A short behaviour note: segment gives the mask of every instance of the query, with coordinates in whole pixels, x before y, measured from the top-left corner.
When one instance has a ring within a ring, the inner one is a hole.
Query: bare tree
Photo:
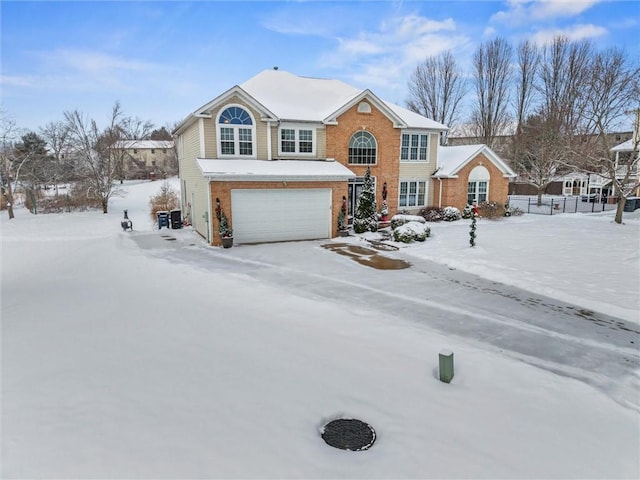
[[[14,119],[10,118],[8,114],[4,111],[0,111],[0,185],[3,199],[7,209],[9,219],[15,218],[14,211],[14,187],[20,175],[20,171],[23,165],[29,157],[21,158],[16,157],[15,147],[15,140],[18,134],[18,130]]]
[[[457,121],[459,105],[466,92],[463,76],[462,72],[451,52],[447,51],[436,57],[429,57],[422,63],[418,65],[411,75],[408,85],[410,96],[407,105],[409,109],[443,124],[450,126],[454,125]],[[444,146],[447,142],[447,132],[442,132],[440,140]]]
[[[516,116],[516,128],[512,138],[510,155],[513,163],[517,170],[522,169],[527,163],[531,161],[531,158],[520,158],[523,154],[523,128],[527,118],[530,114],[530,109],[533,102],[535,91],[535,83],[540,54],[538,49],[533,42],[527,40],[522,42],[518,45],[517,52],[517,64],[515,74],[515,93],[514,108]],[[539,197],[539,203],[541,200],[540,187],[545,181],[540,181],[536,180]],[[533,176],[539,178],[537,174]],[[548,185],[544,185],[544,190]]]
[[[617,199],[616,223],[621,224],[626,197],[634,194],[640,185],[640,177],[638,173],[639,154],[638,149],[640,126],[640,68],[629,64],[623,51],[617,48],[614,48],[597,53],[590,65],[590,74],[580,134],[581,142],[574,144],[574,166],[587,173],[603,176],[612,185],[613,193]],[[634,135],[627,150],[613,154],[608,132],[630,113],[635,113]]]
[[[542,205],[542,196],[545,192],[548,185],[559,178],[563,174],[567,172],[567,158],[569,151],[564,145],[559,127],[555,120],[539,114],[530,116],[521,126],[519,133],[519,155],[513,162],[516,170],[526,182],[537,188],[538,206]]]
[[[69,158],[70,149],[69,140],[69,127],[64,121],[49,122],[46,126],[40,129],[40,134],[46,142],[54,163],[49,182],[53,184],[55,189],[56,195],[58,195],[58,184],[62,181],[68,180],[71,168],[71,158]]]
[[[95,120],[89,119],[78,110],[65,112],[64,116],[69,129],[69,139],[73,149],[77,152],[80,161],[79,170],[80,176],[85,182],[85,193],[87,197],[98,199],[102,206],[103,213],[108,213],[108,201],[114,193],[116,188],[114,182],[119,178],[122,162],[122,148],[114,148],[126,137],[125,132],[131,121],[124,114],[119,103],[118,101],[113,106],[109,123],[104,129],[99,128]]]
[[[579,129],[580,122],[585,119],[585,111],[587,104],[591,71],[591,64],[594,53],[592,44],[588,41],[573,42],[562,36],[556,36],[550,44],[543,47],[539,72],[539,81],[537,86],[543,99],[543,115],[559,125],[568,143]]]
[[[508,126],[510,121],[508,108],[509,104],[510,85],[512,68],[511,60],[512,54],[512,47],[507,41],[501,38],[496,38],[479,46],[474,55],[473,62],[473,79],[475,84],[476,96],[475,105],[472,114],[472,121],[478,138],[489,147],[493,149],[496,136],[503,134]]]

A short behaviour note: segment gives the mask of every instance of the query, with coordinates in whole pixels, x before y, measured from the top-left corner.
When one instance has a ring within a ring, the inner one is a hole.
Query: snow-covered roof
[[[176,130],[176,133],[196,118],[209,113],[215,106],[224,101],[233,93],[248,96],[247,100],[263,112],[265,117],[276,120],[325,123],[330,123],[348,107],[363,99],[368,99],[394,121],[395,126],[402,128],[432,129],[438,131],[449,130],[446,126],[394,104],[379,99],[373,92],[355,87],[338,80],[298,76],[282,70],[265,70],[240,85],[233,87],[189,115]]]
[[[436,172],[433,176],[439,178],[454,177],[459,171],[463,167],[480,153],[484,154],[498,169],[500,169],[505,177],[517,177],[514,171],[487,146],[483,144],[478,144],[474,145],[448,146],[440,146],[438,150],[438,168]]]
[[[325,118],[353,99],[362,91],[339,80],[325,79],[297,76],[283,70],[265,70],[240,85],[243,90],[264,105],[280,119],[285,120],[301,120],[322,122]]]
[[[343,165],[333,160],[265,160],[231,159],[211,159],[197,158],[197,164],[204,177],[212,180],[229,181],[344,181],[356,176],[353,172]]]
[[[611,149],[612,152],[630,152],[634,150],[634,139],[630,139],[612,148]],[[636,149],[638,149],[638,145],[636,145]]]
[[[168,149],[174,147],[174,141],[147,140],[125,140],[117,143],[118,147],[126,149]]]

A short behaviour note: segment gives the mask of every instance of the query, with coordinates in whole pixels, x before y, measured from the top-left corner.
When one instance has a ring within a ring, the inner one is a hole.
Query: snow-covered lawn
[[[222,255],[214,268],[204,268],[198,260],[211,251],[190,230],[170,231],[191,252],[192,264],[150,254],[119,228],[123,209],[128,209],[136,232],[153,231],[147,201],[161,185],[160,181],[126,184],[127,195],[112,199],[110,215],[92,212],[33,216],[22,209],[11,222],[3,211],[2,227],[2,478],[638,478],[640,474],[640,425],[637,409],[627,408],[586,384],[528,365],[474,343],[452,338],[403,320],[401,311],[394,317],[295,295],[295,284],[266,284],[234,271]],[[468,221],[430,224],[432,236],[424,243],[401,247],[408,253],[630,320],[638,321],[639,225],[638,214],[625,216],[625,226],[612,225],[612,214],[594,215],[523,216],[498,222],[478,221],[476,248],[468,248]],[[324,423],[337,417],[355,417],[369,422],[376,430],[377,442],[366,452],[346,452],[326,446],[318,433]],[[444,347],[455,351],[456,375],[449,385],[437,380],[437,355]],[[270,246],[233,247],[234,256],[242,256],[242,248],[269,254]],[[305,255],[299,245],[290,252]]]

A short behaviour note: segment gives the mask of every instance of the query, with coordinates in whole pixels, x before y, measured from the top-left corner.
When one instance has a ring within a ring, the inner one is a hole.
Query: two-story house
[[[478,147],[471,158],[468,152],[451,152],[450,167],[436,178],[439,150],[438,137],[447,127],[401,107],[382,100],[368,89],[362,90],[339,81],[304,77],[275,69],[264,71],[242,84],[231,88],[188,115],[174,131],[178,154],[183,210],[187,220],[211,244],[220,245],[215,211],[218,204],[231,223],[235,244],[326,238],[336,236],[340,210],[345,203],[349,213],[353,213],[368,167],[374,180],[378,206],[386,199],[390,216],[403,209],[415,212],[426,205],[442,205],[442,199],[461,208],[468,202],[469,173],[479,164],[482,168],[472,180],[482,199],[489,200],[493,191],[505,202],[511,170],[485,148]]]
[[[146,178],[152,175],[158,175],[166,173],[171,174],[176,171],[175,164],[175,150],[173,141],[159,140],[122,140],[115,146],[123,151],[123,166],[125,175],[129,178]]]

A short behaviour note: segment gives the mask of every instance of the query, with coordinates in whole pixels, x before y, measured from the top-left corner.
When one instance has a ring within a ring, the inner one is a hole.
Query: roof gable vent
[[[371,113],[371,107],[369,103],[364,101],[362,101],[358,104],[357,111],[359,113]]]

